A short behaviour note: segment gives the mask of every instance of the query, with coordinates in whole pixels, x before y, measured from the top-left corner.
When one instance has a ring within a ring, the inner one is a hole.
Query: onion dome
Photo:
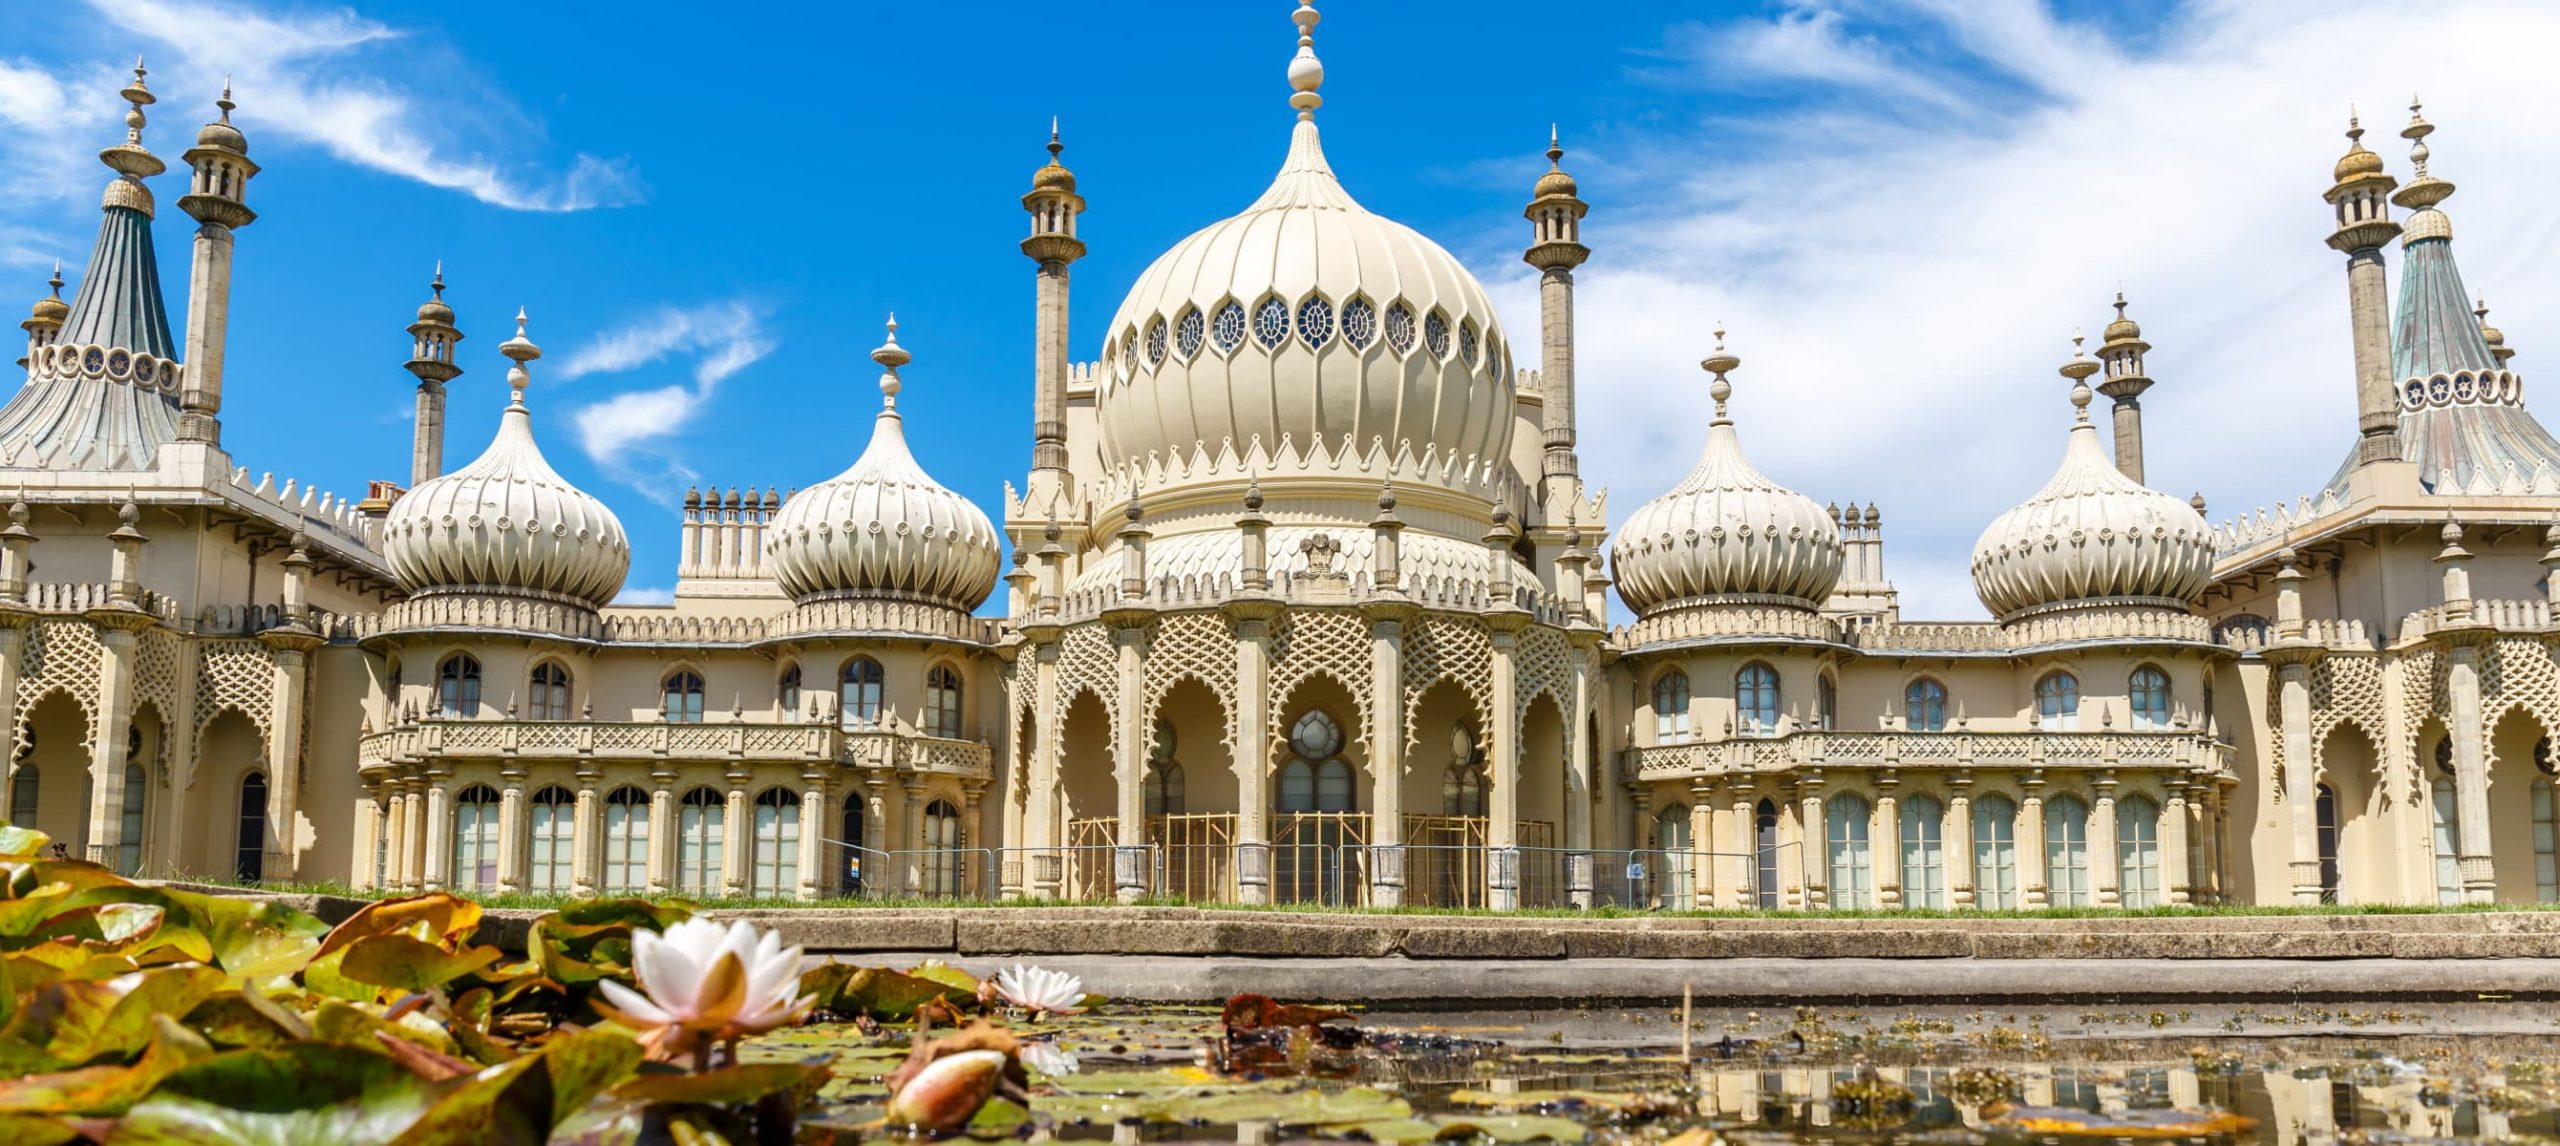
[[[1578,185],[1572,176],[1561,169],[1560,162],[1563,152],[1557,132],[1551,124],[1550,148],[1545,152],[1551,163],[1551,170],[1540,178],[1533,186],[1533,198],[1552,196],[1573,196],[1578,194]]]
[[[885,398],[867,448],[847,471],[791,495],[771,521],[767,552],[781,588],[802,603],[844,597],[877,597],[923,601],[967,612],[975,609],[995,586],[1001,561],[998,536],[988,517],[973,503],[929,477],[910,454],[895,401],[902,386],[897,371],[913,357],[895,341],[895,317],[888,322],[888,341],[871,355],[885,369],[879,385]]]
[[[2118,316],[2103,329],[2103,340],[2110,343],[2124,342],[2141,339],[2141,329],[2137,322],[2129,318],[2126,312],[2127,304],[2123,292],[2118,291],[2114,305]]]
[[[420,323],[431,323],[450,326],[456,321],[455,311],[441,298],[445,286],[441,272],[441,261],[436,266],[431,284],[431,298],[416,309],[416,321]]]
[[[230,83],[226,78],[225,86],[216,104],[220,114],[218,120],[201,127],[196,138],[196,147],[224,149],[245,155],[247,150],[245,135],[230,123],[229,115],[238,106],[232,101]]]
[[[1775,483],[1755,469],[1744,455],[1726,406],[1732,387],[1726,375],[1739,365],[1739,358],[1724,351],[1720,329],[1716,353],[1701,364],[1714,378],[1709,391],[1717,406],[1704,451],[1692,471],[1669,491],[1637,508],[1627,519],[1609,553],[1620,597],[1640,616],[1690,605],[1736,603],[1815,608],[1829,596],[1841,573],[1843,549],[1835,519],[1813,499]]]
[[[61,289],[66,284],[62,277],[60,263],[57,259],[48,282],[50,293],[36,302],[31,309],[30,318],[22,326],[45,324],[58,329],[70,313],[70,306],[61,296]],[[2481,313],[2485,314],[2485,302]]]
[[[517,334],[498,349],[514,362],[507,378],[513,393],[492,443],[476,460],[450,473],[419,484],[396,501],[385,518],[383,551],[396,578],[411,596],[472,593],[528,597],[590,607],[606,605],[622,587],[630,559],[628,540],[618,519],[601,501],[573,486],[548,464],[535,441],[524,393],[530,379],[526,364],[540,356],[540,349],[527,339],[520,309]]]
[[[1366,210],[1347,193],[1326,160],[1314,118],[1324,71],[1311,46],[1316,9],[1304,5],[1293,13],[1301,34],[1288,74],[1298,115],[1285,163],[1268,189],[1244,211],[1182,239],[1143,272],[1108,324],[1096,411],[1103,462],[1115,467],[1150,458],[1166,463],[1250,449],[1255,439],[1276,452],[1284,436],[1302,451],[1323,440],[1332,451],[1410,448],[1417,459],[1488,464],[1506,459],[1515,418],[1510,356],[1494,306],[1478,280],[1449,252],[1410,228]]]
[[[2207,586],[2213,550],[2207,524],[2189,503],[2140,485],[2117,469],[2086,412],[2093,395],[2086,382],[2099,365],[2076,352],[2062,372],[2074,381],[2071,397],[2076,413],[2061,467],[2039,493],[1995,519],[1976,543],[1971,569],[1978,597],[2001,620],[2064,607],[2133,604],[2185,609]]]
[[[1034,189],[1051,189],[1072,193],[1076,186],[1075,175],[1060,161],[1063,149],[1056,120],[1053,118],[1051,139],[1047,145],[1051,157],[1048,163],[1034,172]]]

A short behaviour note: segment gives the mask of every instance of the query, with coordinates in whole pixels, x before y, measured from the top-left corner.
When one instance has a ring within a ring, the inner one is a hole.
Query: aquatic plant
[[[992,981],[996,994],[1008,1004],[1031,1013],[1035,1018],[1044,1014],[1061,1016],[1079,1014],[1085,1009],[1086,994],[1081,978],[1068,973],[1018,964],[1011,968],[999,971]]]
[[[604,999],[595,1005],[615,1022],[646,1033],[655,1057],[695,1056],[697,1070],[708,1066],[713,1040],[730,1041],[798,1022],[817,1004],[816,995],[800,993],[803,948],[782,949],[779,934],[740,921],[724,927],[710,920],[688,919],[659,932],[642,930],[633,935],[633,966],[642,990],[636,991],[610,979],[597,983]]]

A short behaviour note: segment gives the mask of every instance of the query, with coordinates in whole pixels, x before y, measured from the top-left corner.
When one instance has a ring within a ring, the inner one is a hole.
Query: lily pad
[[[229,1051],[189,1065],[170,1075],[153,1095],[133,1107],[117,1127],[116,1142],[144,1146],[314,1146],[389,1141],[415,1123],[433,1101],[428,1087],[382,1054],[319,1043],[302,1043],[274,1048]]]
[[[486,946],[470,947],[454,951],[402,934],[360,937],[342,950],[338,971],[349,979],[405,992],[438,990],[464,975],[492,965],[504,956],[498,948]]]

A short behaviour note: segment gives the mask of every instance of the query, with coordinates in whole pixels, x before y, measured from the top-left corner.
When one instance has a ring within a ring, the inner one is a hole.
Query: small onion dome
[[[2061,467],[2039,493],[1993,520],[1975,546],[1971,567],[1977,596],[2001,619],[2064,605],[2110,603],[2187,607],[2207,586],[2213,550],[2207,523],[2189,503],[2139,485],[2116,468],[2086,413],[2092,397],[2085,381],[2098,364],[2077,354],[2063,372],[2075,380],[2071,399],[2078,412]]]
[[[2126,315],[2127,304],[2123,293],[2118,291],[2114,305],[2118,316],[2103,329],[2103,340],[2111,343],[2139,339],[2141,335],[2140,325]]]
[[[224,149],[245,156],[247,151],[246,136],[230,123],[229,114],[238,106],[232,101],[230,83],[226,80],[225,86],[216,104],[220,114],[217,121],[204,125],[197,134],[196,143],[199,148],[213,148]]]
[[[525,596],[599,608],[617,594],[629,569],[629,545],[619,520],[601,501],[571,485],[549,465],[536,444],[523,394],[530,377],[525,365],[541,351],[525,337],[521,310],[517,334],[499,349],[516,363],[508,375],[513,394],[492,444],[472,463],[412,488],[393,505],[384,523],[384,552],[395,576],[409,594],[484,593]]]
[[[48,282],[50,293],[36,302],[31,309],[30,322],[59,326],[66,320],[70,312],[69,304],[61,298],[61,289],[64,284],[58,260]],[[2485,314],[2485,304],[2481,313]]]
[[[2488,309],[2484,297],[2476,302],[2474,313],[2480,324],[2481,335],[2492,354],[2502,365],[2517,352],[2506,346],[2503,331],[2487,322]]]
[[[431,285],[431,298],[419,306],[416,313],[416,322],[452,325],[455,321],[455,311],[440,298],[445,287],[441,274],[441,266],[439,260]]]
[[[2360,141],[2362,129],[2351,115],[2351,126],[2347,134],[2351,142],[2348,150],[2337,162],[2334,169],[2334,180],[2342,183],[2357,178],[2382,173],[2385,163],[2379,155],[2363,147]]]
[[[1074,192],[1076,184],[1075,175],[1060,161],[1063,148],[1056,121],[1053,119],[1051,140],[1047,146],[1051,157],[1048,163],[1035,171],[1034,180],[1035,191],[1053,189],[1066,192]]]
[[[911,456],[894,402],[901,385],[897,372],[912,356],[895,342],[895,318],[890,319],[888,341],[871,355],[886,371],[879,382],[885,399],[867,448],[849,470],[796,493],[782,504],[772,523],[767,553],[781,588],[801,602],[839,597],[877,596],[919,600],[967,612],[975,609],[994,587],[1000,569],[1000,544],[990,520],[975,504],[929,477]]]
[[[1694,469],[1669,491],[1634,510],[1609,551],[1620,596],[1639,616],[1688,604],[1715,603],[1715,599],[1816,608],[1828,596],[1840,577],[1843,551],[1836,522],[1820,504],[1765,477],[1747,461],[1725,406],[1732,389],[1725,376],[1740,360],[1724,352],[1719,330],[1717,354],[1701,364],[1716,377],[1710,391],[1717,405],[1705,448]]]
[[[1574,178],[1560,168],[1560,161],[1564,152],[1560,145],[1560,138],[1555,128],[1551,125],[1550,146],[1546,153],[1552,168],[1533,185],[1533,197],[1540,198],[1551,196],[1574,196],[1578,194],[1578,186]]]

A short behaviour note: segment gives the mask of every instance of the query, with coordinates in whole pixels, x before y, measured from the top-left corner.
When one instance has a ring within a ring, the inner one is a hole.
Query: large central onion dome
[[[1669,491],[1637,508],[1627,519],[1613,545],[1610,558],[1620,596],[1640,617],[1695,604],[1773,604],[1813,609],[1827,598],[1840,576],[1844,553],[1836,523],[1820,504],[1765,477],[1746,459],[1725,406],[1732,390],[1726,376],[1741,360],[1724,351],[1719,330],[1717,352],[1701,365],[1715,376],[1709,392],[1717,405],[1704,451],[1693,470]]]
[[[2078,355],[2062,371],[2076,381],[2070,397],[2077,411],[2061,467],[2039,493],[1995,519],[1976,542],[1971,570],[1979,599],[2001,620],[2087,605],[2145,605],[2185,610],[2207,588],[2213,552],[2209,526],[2189,503],[2134,482],[2115,467],[2087,414],[2092,395],[2085,382],[2098,364]]]
[[[1289,70],[1299,115],[1286,161],[1272,185],[1244,212],[1193,233],[1150,264],[1115,314],[1107,331],[1098,408],[1102,461],[1115,469],[1131,462],[1188,463],[1201,454],[1214,459],[1228,443],[1242,456],[1256,438],[1276,452],[1285,436],[1299,452],[1322,440],[1328,452],[1410,449],[1417,460],[1487,464],[1506,456],[1516,398],[1510,356],[1489,296],[1453,255],[1410,228],[1367,211],[1347,194],[1326,162],[1313,118],[1323,71],[1312,50],[1313,8],[1299,8],[1300,48]]]
[[[385,520],[383,550],[396,578],[411,596],[463,593],[501,594],[600,607],[617,594],[629,569],[629,544],[619,520],[601,501],[570,484],[549,465],[536,444],[523,394],[530,380],[526,365],[541,353],[524,335],[525,316],[520,310],[516,335],[499,348],[514,364],[507,377],[513,394],[493,441],[479,458],[455,471],[419,484],[394,503]]]
[[[887,342],[871,355],[885,370],[879,383],[885,400],[868,447],[852,467],[835,477],[795,493],[782,505],[771,526],[768,554],[779,585],[801,603],[849,597],[872,597],[920,601],[969,612],[984,600],[996,582],[1000,562],[998,536],[989,519],[976,505],[929,477],[910,454],[895,401],[902,385],[896,371],[913,357],[895,341],[896,321],[891,317]]]

